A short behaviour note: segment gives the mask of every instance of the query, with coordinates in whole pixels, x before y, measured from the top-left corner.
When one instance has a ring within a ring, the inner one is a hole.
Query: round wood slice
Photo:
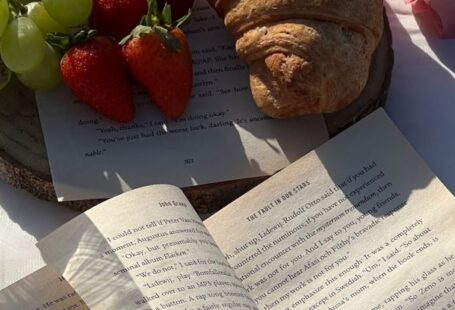
[[[52,183],[45,145],[33,92],[24,87],[21,83],[14,78],[6,88],[0,92],[0,178],[15,187],[23,189],[37,197],[45,200],[56,201],[56,196]],[[392,37],[388,23],[386,21],[384,35],[380,44],[375,53],[367,86],[359,98],[350,106],[341,112],[325,115],[326,122],[331,136],[335,135],[380,106],[385,104],[387,93],[390,82],[393,63]],[[185,188],[184,190],[189,199],[199,213],[204,217],[218,210],[266,179],[262,177]],[[65,202],[60,204],[79,210],[84,211],[102,201],[100,200],[85,200],[83,201]]]

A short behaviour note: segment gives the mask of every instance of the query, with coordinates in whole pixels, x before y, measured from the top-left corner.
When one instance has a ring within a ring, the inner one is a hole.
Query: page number
[[[190,159],[185,159],[184,162],[185,165],[190,165],[195,163],[193,162],[195,162],[193,158],[188,158]]]

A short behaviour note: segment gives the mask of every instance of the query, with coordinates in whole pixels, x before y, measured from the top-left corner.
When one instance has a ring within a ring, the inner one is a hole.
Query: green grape
[[[92,9],[92,0],[43,0],[43,4],[50,16],[52,16],[55,20],[61,24],[69,27],[84,24],[88,19]]]
[[[50,45],[46,42],[46,51],[45,56],[42,62],[35,70],[28,72],[17,74],[17,76],[22,83],[26,86],[34,90],[46,91],[54,89],[55,87],[59,85],[61,79],[60,76],[60,61],[61,57],[59,53]]]
[[[39,29],[32,20],[26,17],[19,17],[10,22],[0,43],[0,54],[5,65],[12,71],[17,73],[21,73],[33,70],[41,63],[45,55],[46,47],[44,39]]]
[[[6,0],[0,0],[0,37],[2,36],[8,24],[9,16],[9,8],[8,1]]]
[[[40,29],[44,36],[48,33],[55,32],[66,33],[67,31],[66,27],[60,24],[51,17],[46,10],[41,2],[32,2],[26,5],[27,11],[27,16],[35,22],[35,23]]]

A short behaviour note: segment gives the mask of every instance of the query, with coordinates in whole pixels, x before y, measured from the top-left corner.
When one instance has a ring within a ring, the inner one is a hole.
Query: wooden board
[[[52,201],[56,201],[56,196],[52,183],[45,145],[33,92],[27,89],[14,78],[5,90],[0,91],[0,178],[15,187],[23,189],[41,199]],[[386,21],[384,36],[374,56],[368,83],[360,97],[350,106],[341,112],[325,115],[325,119],[330,133],[333,136],[385,103],[390,82],[393,63],[392,38],[389,26]],[[191,187],[184,190],[190,201],[201,215],[206,215],[216,211],[263,181],[266,178],[255,178],[251,179],[241,180]],[[60,204],[83,211],[102,201],[100,200],[85,200],[83,201],[65,202]]]

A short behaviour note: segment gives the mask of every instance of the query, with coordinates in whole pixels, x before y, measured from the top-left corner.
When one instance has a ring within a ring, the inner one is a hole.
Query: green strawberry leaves
[[[162,26],[156,25],[152,27],[141,25],[137,25],[132,31],[130,35],[121,40],[119,44],[122,45],[126,44],[131,38],[139,38],[148,35],[152,34],[156,35],[162,39],[169,50],[173,52],[178,52],[180,49],[180,43],[176,37],[172,35],[170,31]]]
[[[169,50],[173,52],[178,52],[180,49],[180,43],[176,37],[172,35],[171,30],[179,27],[188,20],[191,15],[191,11],[189,10],[188,14],[180,18],[174,23],[172,19],[172,11],[171,7],[167,2],[164,6],[162,12],[159,12],[157,0],[147,0],[148,6],[148,14],[142,17],[141,24],[135,27],[129,35],[121,40],[119,44],[124,45],[132,38],[139,38],[143,36],[152,34],[156,35],[162,39]]]
[[[178,28],[188,20],[191,15],[191,10],[188,11],[188,14],[185,15],[176,20],[175,23],[173,22],[171,5],[167,3],[166,3],[163,8],[161,14],[158,13],[159,18],[162,24],[167,28],[171,29],[176,28]],[[156,4],[158,3],[154,0],[148,0],[149,2],[153,2]],[[158,10],[157,7],[156,10]]]
[[[178,19],[176,22],[175,28],[178,28],[183,24],[190,18],[191,14],[191,10],[189,10],[187,14]]]
[[[172,25],[172,13],[171,6],[167,3],[166,3],[163,9],[161,14],[162,18],[161,18],[164,25]]]
[[[97,31],[92,29],[85,28],[83,27],[73,34],[59,33],[46,33],[46,40],[50,45],[59,50],[62,54],[73,46],[77,44],[85,42],[93,38],[97,35]]]

